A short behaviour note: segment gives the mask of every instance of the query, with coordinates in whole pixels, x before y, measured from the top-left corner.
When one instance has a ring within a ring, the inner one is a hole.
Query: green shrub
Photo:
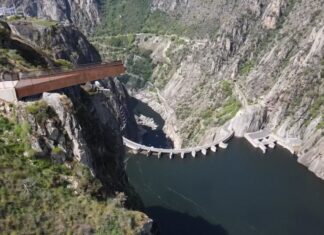
[[[9,16],[7,17],[7,21],[16,21],[22,19],[22,16],[14,15],[13,16]]]
[[[146,33],[165,34],[175,34],[180,35],[185,33],[186,29],[186,27],[182,26],[177,20],[167,14],[167,13],[157,10],[148,15],[147,20],[146,20],[142,30]],[[174,40],[177,38],[173,38]]]
[[[317,129],[324,129],[324,120],[322,117],[322,119],[318,125],[317,124]]]
[[[110,35],[114,35],[130,33],[135,33],[140,32],[143,25],[150,12],[149,5],[150,4],[148,0],[135,0],[131,1],[125,0],[106,0],[101,8],[103,12],[104,18],[101,25],[97,30],[98,34],[108,33]]]
[[[64,69],[72,69],[73,67],[72,63],[66,60],[62,59],[59,59],[55,61],[56,65]]]
[[[63,150],[59,147],[56,147],[52,148],[52,153],[54,154],[58,154],[63,153]]]
[[[135,40],[135,36],[132,34],[128,34],[126,35],[120,35],[108,37],[106,38],[105,43],[109,45],[114,47],[118,47],[127,49],[131,49]]]
[[[324,96],[322,95],[323,96],[318,96],[313,102],[312,107],[311,105],[310,111],[311,117],[312,119],[318,117],[316,116],[320,113],[321,109],[323,112],[324,102]]]
[[[225,80],[224,79],[221,83],[221,87],[223,92],[224,92],[225,96],[227,97],[232,95],[232,91],[233,87],[231,83],[229,81]]]
[[[255,65],[255,61],[253,60],[250,60],[246,61],[243,63],[239,65],[239,73],[241,76],[245,76],[249,74],[253,69]]]
[[[241,107],[241,103],[234,98],[232,97],[226,101],[218,112],[216,116],[218,120],[218,124],[222,125],[223,124],[227,121],[234,117]]]
[[[56,21],[46,19],[34,18],[28,18],[28,21],[34,24],[40,25],[41,26],[48,27],[57,26],[58,24],[58,22]]]
[[[151,51],[143,51],[135,53],[128,57],[127,64],[127,71],[130,73],[140,76],[143,80],[139,86],[140,87],[144,86],[145,85],[147,81],[149,81],[152,75],[153,71],[153,63],[151,58],[150,57]]]
[[[26,107],[27,112],[35,117],[36,122],[41,125],[44,125],[45,123],[48,119],[56,117],[56,113],[55,112],[52,108],[48,106],[46,102],[42,101],[36,101],[38,102],[34,102]]]

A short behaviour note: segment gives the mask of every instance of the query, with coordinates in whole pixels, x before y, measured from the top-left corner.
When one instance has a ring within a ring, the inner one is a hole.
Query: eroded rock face
[[[97,95],[93,97],[96,101],[96,103],[100,103],[103,105],[102,108],[107,108],[111,110],[117,120],[119,124],[119,128],[123,136],[124,136],[134,141],[138,141],[139,136],[138,135],[139,130],[136,123],[134,114],[131,109],[130,104],[130,97],[127,91],[121,82],[116,78],[101,80],[96,82]],[[106,117],[103,112],[101,115],[103,120]],[[109,120],[106,122],[109,123]]]
[[[82,30],[86,34],[90,32],[96,24],[100,21],[98,9],[98,0],[59,0],[51,1],[43,0],[37,1],[5,0],[5,5],[10,6],[14,3],[18,10],[22,10],[26,16],[41,18],[46,18],[62,22],[68,24],[72,23]]]
[[[304,145],[305,147],[299,158],[298,157],[298,162],[299,162],[307,167],[319,177],[323,179],[324,179],[324,159],[323,155],[324,149],[324,138],[321,132],[322,131],[316,131],[318,132],[309,137]]]
[[[42,51],[51,52],[54,59],[64,59],[70,61],[74,64],[84,64],[89,63],[100,62],[101,60],[100,56],[96,49],[91,45],[83,34],[76,28],[72,26],[64,26],[59,24],[52,26],[45,26],[37,24],[33,24],[28,22],[22,21],[17,21],[9,24],[11,31],[13,36],[20,38],[25,42]]]
[[[51,156],[53,160],[57,160],[57,153],[63,154],[64,158],[58,160],[62,163],[68,160],[75,160],[87,166],[95,176],[99,178],[104,182],[115,183],[110,180],[108,175],[123,171],[122,163],[123,153],[123,148],[118,123],[110,109],[102,110],[96,112],[92,109],[93,115],[88,114],[87,106],[77,103],[83,99],[88,101],[87,105],[95,105],[95,103],[90,102],[90,98],[86,95],[81,95],[81,90],[74,88],[72,93],[68,92],[74,101],[74,104],[69,97],[63,94],[55,93],[44,93],[41,100],[34,102],[20,102],[18,107],[20,122],[26,122],[31,126],[32,132],[32,146],[39,156],[46,157]],[[98,143],[90,138],[95,136],[99,136],[96,138],[108,139],[112,143],[110,147],[101,146],[102,143]],[[113,161],[114,172],[105,168],[105,164],[96,164],[97,161]],[[104,114],[107,122],[93,121]],[[108,138],[103,136],[106,129],[115,138]],[[96,130],[95,134],[88,133],[89,129]],[[92,117],[88,122],[84,119]],[[95,151],[100,151],[100,155],[95,153]],[[107,187],[107,193],[111,190]]]
[[[128,109],[126,99],[127,93],[118,80],[108,79],[101,82],[100,89],[94,94],[90,95],[82,89],[76,87],[65,90],[64,93],[44,93],[41,100],[33,102],[19,102],[18,109],[20,122],[26,122],[31,126],[32,132],[31,143],[33,148],[40,157],[51,157],[54,161],[62,163],[72,161],[77,161],[88,167],[96,178],[100,180],[103,186],[101,194],[113,195],[117,192],[125,192],[130,199],[129,204],[136,208],[141,206],[128,182],[124,169],[124,151],[121,128],[125,136],[129,137],[137,134],[137,127],[134,119],[134,115]],[[129,118],[125,114],[129,114],[130,120],[120,118],[122,117]]]
[[[116,114],[112,107],[120,103],[125,104],[117,97],[125,95],[116,90],[110,90],[113,95],[109,97],[105,96],[100,92],[90,95],[81,89],[77,88],[71,88],[62,93],[44,93],[41,100],[30,102],[19,102],[15,109],[20,123],[28,123],[30,127],[30,141],[37,157],[49,159],[58,164],[66,164],[70,170],[77,173],[72,176],[62,176],[68,183],[67,188],[71,189],[77,195],[83,193],[88,193],[104,199],[110,197],[116,197],[117,191],[127,195],[126,207],[133,209],[141,209],[143,205],[130,185],[124,170],[124,151],[120,129],[120,124]],[[153,221],[143,213],[134,211],[131,213],[137,213],[142,219],[133,225],[134,230],[143,234],[151,235]],[[8,104],[0,103],[1,110],[5,110],[12,115],[13,111]],[[92,176],[87,175],[80,167],[80,163],[90,169]],[[112,81],[110,85],[106,85],[102,84],[102,89],[110,89],[110,86],[119,86]]]
[[[278,26],[277,25],[278,20],[282,13],[282,9],[286,6],[286,1],[284,0],[274,0],[270,2],[270,3],[267,7],[264,13],[263,18],[263,26],[268,29],[274,29]]]
[[[54,126],[58,124],[57,120],[55,123],[52,119],[46,121],[45,132],[49,139],[53,141],[53,143],[64,140],[67,137],[71,142],[69,147],[72,147],[73,158],[82,163],[86,165],[91,169],[93,169],[90,151],[82,134],[81,127],[78,123],[76,118],[73,112],[71,112],[73,109],[73,105],[68,97],[55,93],[44,93],[42,99],[56,114],[59,120],[59,124],[62,126]],[[67,152],[70,150],[65,147],[63,152]],[[63,132],[58,129],[63,128],[64,130]],[[67,136],[62,135],[66,131]],[[41,127],[36,129],[41,130]]]
[[[235,136],[238,137],[243,137],[245,133],[250,132],[252,132],[260,130],[266,121],[266,109],[260,105],[255,105],[253,106],[249,106],[242,109],[237,113],[235,117],[231,120],[228,128],[233,130],[235,132]]]

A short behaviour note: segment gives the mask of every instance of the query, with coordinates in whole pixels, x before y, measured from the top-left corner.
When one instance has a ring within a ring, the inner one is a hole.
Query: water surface
[[[145,203],[146,213],[156,221],[162,234],[170,235],[193,234],[200,234],[204,235],[215,234],[251,235],[255,234],[284,235],[324,235],[324,182],[319,179],[296,161],[296,157],[291,155],[288,151],[278,147],[264,155],[258,150],[253,148],[245,140],[235,139],[230,141],[228,149],[219,151],[208,156],[200,156],[195,159],[189,156],[183,160],[179,158],[171,160],[166,156],[159,160],[155,157],[135,156],[128,155],[127,170],[130,181]]]

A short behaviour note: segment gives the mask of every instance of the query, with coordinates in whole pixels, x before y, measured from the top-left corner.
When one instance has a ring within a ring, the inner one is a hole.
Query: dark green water
[[[219,151],[208,156],[200,156],[195,159],[189,156],[183,160],[179,158],[171,160],[166,157],[159,160],[155,157],[135,156],[129,156],[127,163],[127,171],[130,181],[145,203],[146,213],[156,221],[162,234],[166,235],[199,234],[205,235],[214,234],[252,235],[256,234],[283,235],[324,235],[324,182],[319,179],[296,161],[296,157],[285,150],[278,147],[264,155],[259,151],[250,146],[245,140],[234,139],[230,141],[228,149]]]

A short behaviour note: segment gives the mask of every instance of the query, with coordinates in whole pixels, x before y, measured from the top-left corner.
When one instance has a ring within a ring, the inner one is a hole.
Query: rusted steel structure
[[[63,72],[31,78],[20,80],[18,82],[15,86],[16,95],[17,99],[39,94],[45,92],[57,90],[85,83],[102,79],[105,77],[112,77],[117,76],[124,73],[125,71],[122,61],[116,61],[116,62],[100,64],[85,67],[72,70],[71,71]]]

